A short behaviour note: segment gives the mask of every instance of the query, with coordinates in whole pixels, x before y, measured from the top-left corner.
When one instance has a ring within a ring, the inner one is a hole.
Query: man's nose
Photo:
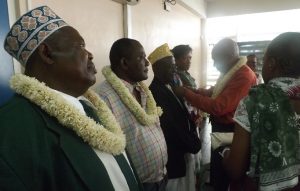
[[[94,58],[92,53],[87,50],[86,50],[88,54],[88,58],[89,60],[93,60],[93,58]]]
[[[146,58],[145,59],[145,65],[148,66],[150,65],[150,61]]]

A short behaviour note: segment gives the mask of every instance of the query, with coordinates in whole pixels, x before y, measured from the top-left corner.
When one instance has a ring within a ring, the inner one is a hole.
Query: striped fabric
[[[159,121],[151,126],[144,126],[140,124],[132,113],[128,109],[123,103],[119,97],[108,82],[105,81],[99,86],[97,91],[110,108],[115,116],[121,127],[126,135],[127,144],[126,148],[130,156],[140,178],[143,183],[156,182],[162,180],[166,173],[167,153],[167,149],[163,133],[161,129]],[[141,103],[143,108],[146,109],[146,95],[144,91],[139,87],[135,88],[140,92],[141,96]],[[132,94],[135,87],[134,86],[124,81],[123,82]]]

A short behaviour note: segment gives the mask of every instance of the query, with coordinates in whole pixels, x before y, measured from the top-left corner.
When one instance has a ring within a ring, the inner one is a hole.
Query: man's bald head
[[[237,61],[239,58],[239,50],[238,46],[236,42],[229,38],[225,38],[221,40],[214,46],[214,47],[212,51],[212,59],[213,57],[215,67],[222,73],[226,73]]]
[[[228,55],[235,57],[238,57],[239,55],[239,50],[238,46],[236,42],[229,38],[224,38],[217,43],[213,49],[213,52],[220,53]]]

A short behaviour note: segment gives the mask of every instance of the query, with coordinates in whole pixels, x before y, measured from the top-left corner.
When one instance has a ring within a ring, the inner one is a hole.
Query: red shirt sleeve
[[[232,78],[227,84],[223,91],[216,97],[218,98],[213,99],[207,96],[200,95],[195,93],[190,90],[186,89],[184,96],[188,102],[189,102],[195,107],[203,111],[216,116],[222,116],[228,113],[235,111],[241,99],[247,95],[251,87],[256,84],[256,76],[248,67],[244,66],[238,71],[236,73]]]

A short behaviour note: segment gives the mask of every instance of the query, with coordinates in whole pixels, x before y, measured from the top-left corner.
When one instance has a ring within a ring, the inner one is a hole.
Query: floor
[[[202,183],[201,191],[213,191],[213,189],[209,184],[209,175],[211,151],[211,140],[210,136],[211,132],[211,125],[209,124],[209,120],[207,117],[206,120],[205,120],[200,128],[201,128],[200,136],[202,140],[201,157],[201,164],[202,162],[201,168],[202,166],[201,172],[203,178],[202,179],[203,185]]]

